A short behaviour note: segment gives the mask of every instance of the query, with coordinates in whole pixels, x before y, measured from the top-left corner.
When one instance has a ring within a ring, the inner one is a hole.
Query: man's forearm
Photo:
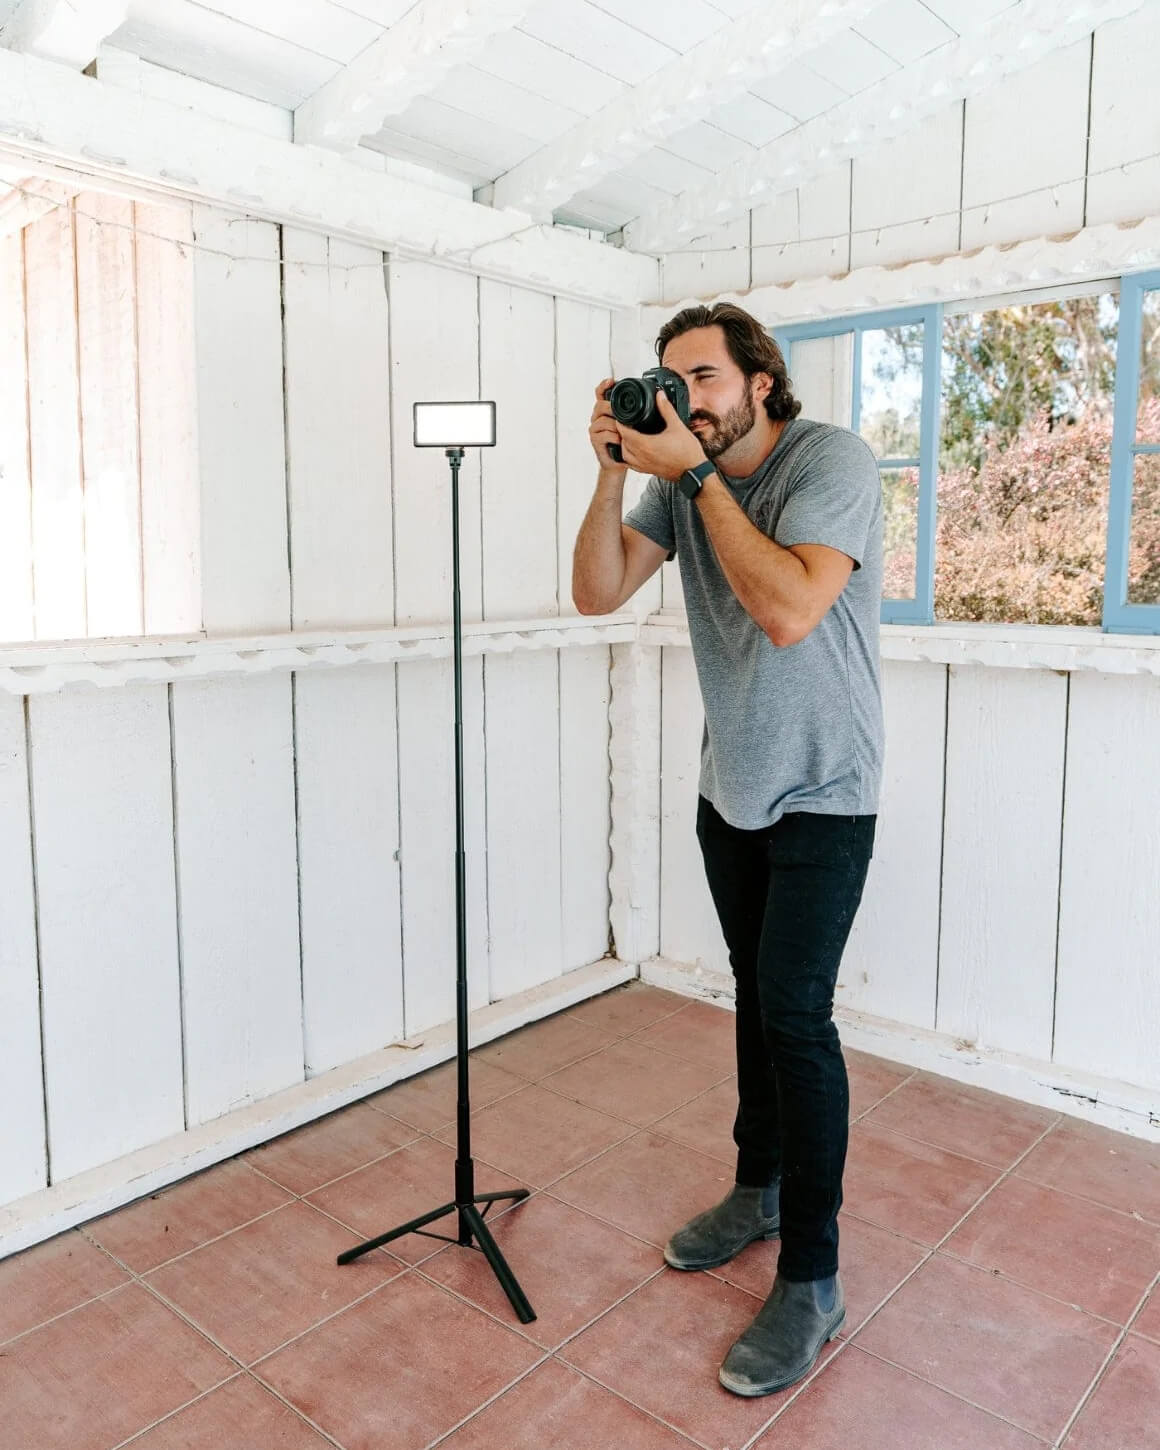
[[[740,603],[775,644],[792,642],[809,614],[808,573],[801,559],[766,536],[751,521],[715,473],[707,479],[696,501],[720,565]]]
[[[574,603],[581,612],[589,614],[611,612],[619,601],[624,581],[626,561],[622,530],[624,470],[607,473],[602,470],[599,474],[595,492],[579,531],[574,549],[572,589]]]

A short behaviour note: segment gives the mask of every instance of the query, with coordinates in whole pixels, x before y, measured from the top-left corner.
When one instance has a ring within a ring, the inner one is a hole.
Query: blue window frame
[[[793,377],[795,344],[814,339],[852,335],[852,430],[859,433],[862,422],[865,334],[888,328],[919,325],[922,329],[921,391],[917,447],[899,456],[878,456],[880,474],[918,468],[917,513],[914,540],[915,572],[913,597],[882,599],[881,616],[883,623],[934,623],[934,547],[935,543],[942,332],[942,309],[936,304],[797,324],[775,329],[774,334]]]
[[[1160,469],[1160,434],[1140,427],[1141,347],[1144,307],[1154,307],[1160,299],[1160,270],[1121,279],[1114,424],[1111,458],[1107,556],[1103,622],[1105,631],[1131,633],[1160,633],[1160,600],[1132,601],[1131,553],[1134,497],[1141,469]]]

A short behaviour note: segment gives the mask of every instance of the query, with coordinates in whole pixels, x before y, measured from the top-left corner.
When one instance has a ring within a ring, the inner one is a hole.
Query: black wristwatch
[[[686,497],[693,499],[700,491],[705,480],[716,470],[715,465],[712,461],[707,460],[681,473],[677,481],[679,487]]]

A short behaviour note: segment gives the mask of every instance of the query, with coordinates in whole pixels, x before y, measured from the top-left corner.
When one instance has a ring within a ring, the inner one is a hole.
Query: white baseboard
[[[845,1046],[1066,1114],[1152,1142],[1160,1142],[1160,1092],[1078,1071],[1029,1057],[967,1045],[945,1034],[839,1008],[834,1013]],[[702,966],[677,963],[658,957],[640,963],[643,982],[733,1009],[734,995],[732,976]]]
[[[245,1107],[0,1207],[0,1259],[130,1202],[454,1057],[457,1032],[453,1021],[322,1074]],[[469,1035],[473,1048],[637,977],[637,966],[609,957],[471,1013]]]

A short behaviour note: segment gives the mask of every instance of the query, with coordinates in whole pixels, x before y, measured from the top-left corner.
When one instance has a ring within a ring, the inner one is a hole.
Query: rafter
[[[657,294],[658,268],[654,260],[533,223],[526,215],[494,209],[377,171],[322,149],[305,147],[71,72],[62,66],[0,49],[0,159],[13,156],[69,182],[92,178],[108,189],[198,200],[226,211],[262,218],[548,291],[625,308]]]
[[[414,99],[433,90],[454,67],[472,61],[494,35],[517,26],[535,0],[419,0],[401,19],[295,111],[295,140],[345,150],[357,145],[361,137],[379,131],[388,116],[401,113]]]
[[[9,13],[0,23],[0,46],[64,64],[81,71],[92,62],[104,40],[124,23],[129,9],[129,0],[17,0],[16,4],[5,6]]]
[[[651,254],[675,249],[783,193],[794,190],[853,157],[906,132],[951,103],[978,94],[1087,35],[1098,26],[1137,11],[1148,0],[1023,0],[961,38],[732,164],[710,180],[642,214],[625,228],[626,246]]]
[[[549,212],[627,165],[679,131],[704,119],[717,107],[739,97],[757,83],[798,60],[873,10],[882,0],[788,0],[784,4],[764,6],[744,14],[634,87],[627,88],[602,110],[497,179],[493,205],[515,207],[538,214]]]

